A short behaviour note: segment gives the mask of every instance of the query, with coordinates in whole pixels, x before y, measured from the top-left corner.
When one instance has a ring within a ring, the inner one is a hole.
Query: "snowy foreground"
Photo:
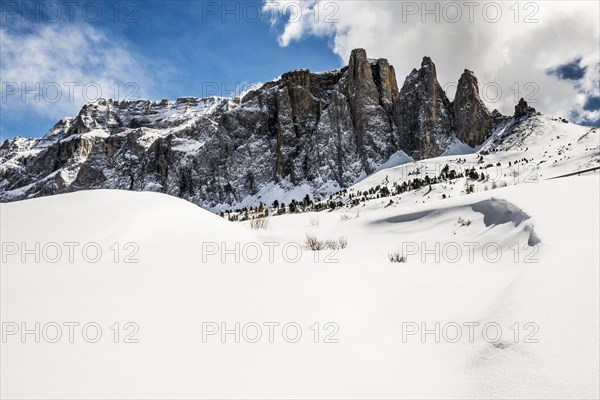
[[[252,230],[247,223],[232,223],[185,201],[159,194],[112,191],[92,191],[47,197],[1,205],[2,228],[1,311],[3,340],[1,346],[1,396],[9,398],[175,398],[230,397],[507,398],[597,398],[599,394],[599,178],[597,174],[512,186],[403,207],[365,207],[360,210],[297,214],[273,217],[267,230]],[[347,237],[348,247],[336,252],[300,250],[308,232],[323,240]],[[406,263],[390,263],[388,255],[397,251],[407,256]]]

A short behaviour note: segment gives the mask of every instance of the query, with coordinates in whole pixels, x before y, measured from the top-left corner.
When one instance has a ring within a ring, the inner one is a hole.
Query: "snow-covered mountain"
[[[481,144],[498,129],[517,121],[488,110],[479,97],[477,80],[471,71],[466,70],[460,79],[454,102],[449,101],[437,80],[436,67],[428,57],[424,58],[420,69],[411,72],[399,91],[394,69],[385,59],[369,59],[364,49],[353,50],[347,68],[312,74],[307,70],[291,71],[240,98],[181,98],[174,101],[126,101],[98,100],[83,107],[78,117],[61,119],[42,139],[16,138],[0,146],[0,201],[10,201],[79,190],[104,188],[162,192],[185,199],[207,208],[218,210],[248,203],[262,193],[309,195],[322,198],[350,186],[360,179],[407,156],[415,160],[436,157],[458,148],[468,151]],[[525,113],[535,113],[524,106]]]
[[[600,169],[600,129],[572,124],[563,119],[547,117],[542,115],[530,115],[512,120],[498,129],[473,151],[467,151],[461,146],[450,146],[445,154],[439,157],[416,161],[401,159],[398,165],[379,170],[354,185],[331,196],[325,203],[348,207],[362,207],[372,199],[388,207],[402,207],[418,203],[425,203],[462,195],[496,189],[500,187],[535,183],[572,174],[587,173]]]

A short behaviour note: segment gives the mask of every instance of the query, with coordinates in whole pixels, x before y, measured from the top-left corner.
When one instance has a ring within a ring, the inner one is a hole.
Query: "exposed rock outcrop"
[[[526,101],[522,98],[521,98],[519,102],[515,107],[515,111],[514,116],[516,118],[521,118],[523,117],[537,114],[537,112],[534,108],[529,106]]]
[[[479,95],[478,81],[472,71],[465,70],[459,80],[455,97],[453,102],[454,122],[455,131],[457,138],[466,144],[472,147],[483,142],[490,131],[493,123],[493,118],[485,105]]]
[[[432,61],[429,57],[424,57],[419,70],[414,69],[406,79],[394,106],[394,119],[398,128],[398,147],[415,159],[434,157],[440,154],[444,149],[444,145],[449,142],[452,134],[453,117],[451,110],[451,104],[438,82],[436,68]]]

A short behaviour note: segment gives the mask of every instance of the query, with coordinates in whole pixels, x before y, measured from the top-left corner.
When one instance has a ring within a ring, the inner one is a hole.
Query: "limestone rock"
[[[172,101],[127,100],[119,101],[100,99],[84,106],[75,118],[62,118],[44,137],[32,139],[18,138],[4,142],[0,148],[0,201],[10,201],[71,191],[102,188],[162,192],[188,200],[206,208],[233,205],[273,184],[281,184],[283,188],[306,183],[313,189],[313,197],[326,197],[333,189],[351,186],[361,174],[369,174],[400,150],[417,159],[439,156],[456,135],[471,146],[481,143],[499,121],[506,119],[498,113],[489,114],[479,98],[476,79],[469,71],[462,75],[456,100],[451,104],[437,81],[436,68],[430,58],[424,57],[420,70],[413,70],[399,91],[394,69],[386,59],[369,59],[363,48],[351,52],[348,67],[319,73],[304,69],[289,72],[240,98],[203,98],[185,97]],[[516,115],[526,115],[531,109],[519,103]]]

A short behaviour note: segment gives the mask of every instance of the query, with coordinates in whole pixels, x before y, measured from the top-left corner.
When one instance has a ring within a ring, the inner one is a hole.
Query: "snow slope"
[[[332,200],[348,205],[351,201],[350,194],[356,198],[358,193],[385,186],[393,193],[395,186],[411,180],[437,177],[446,165],[457,173],[465,175],[468,169],[475,168],[478,173],[487,175],[485,180],[469,181],[475,192],[525,183],[535,183],[542,180],[600,168],[600,128],[583,126],[565,122],[561,119],[540,115],[536,115],[520,120],[513,120],[498,128],[482,145],[472,148],[455,139],[441,157],[415,161],[400,150],[368,176],[364,173],[346,191],[334,182],[326,182],[316,189],[304,182],[295,186],[285,181],[268,183],[255,195],[247,197],[235,205],[221,204],[209,209],[214,212],[241,209],[245,207],[256,207],[260,202],[269,206],[276,200],[281,204],[289,204],[291,200],[301,201],[308,194],[315,200],[327,201]],[[427,202],[441,199],[443,195],[452,197],[464,194],[466,178],[433,185],[429,191],[429,185],[402,195],[391,196],[395,206]],[[390,199],[378,201],[386,206]],[[373,206],[374,202],[370,200],[366,206]]]
[[[1,396],[11,398],[280,398],[284,397],[391,398],[598,398],[599,378],[599,178],[598,174],[512,186],[468,195],[386,207],[375,199],[364,207],[328,212],[295,214],[271,218],[268,230],[251,230],[248,223],[231,223],[182,200],[161,194],[96,190],[0,204],[3,259],[1,270],[1,312],[4,334],[10,321],[32,329],[35,324],[79,322],[72,344],[67,339],[67,328],[58,343],[48,343],[49,330],[37,344],[32,336],[7,335],[1,346]],[[322,239],[347,237],[349,246],[337,252],[303,250],[298,260],[292,260],[308,232]],[[209,321],[233,330],[235,321],[248,328],[236,344],[234,334],[205,336]],[[36,241],[50,250],[38,261],[6,247],[9,242],[34,248]],[[57,263],[48,243],[81,242],[70,263],[65,253]],[[81,326],[96,321],[104,334],[96,344],[82,339]],[[434,329],[436,321],[448,328],[437,343],[434,335],[406,335],[410,327]],[[103,250],[99,262],[85,261],[80,248],[92,242]],[[498,341],[483,336],[482,325],[493,322],[503,330]],[[284,340],[296,336],[293,328],[284,339],[282,326],[294,321],[303,331],[296,344]],[[136,343],[125,343],[125,322],[137,323]],[[398,249],[408,255],[407,263],[391,263],[387,256]],[[461,339],[451,344],[453,323],[463,327]],[[246,339],[255,338],[252,322],[262,327],[262,335],[255,344]],[[479,323],[471,341],[464,323]],[[112,325],[119,321],[119,343],[114,343]],[[265,243],[279,243],[270,259]],[[275,322],[272,344],[265,323]],[[465,244],[475,242],[472,260]],[[121,251],[116,257],[110,246],[117,242]],[[138,263],[123,262],[138,245],[132,259]],[[426,252],[437,245],[448,252]],[[262,257],[255,261],[256,247],[262,249]],[[495,263],[494,249],[499,248],[502,254]],[[246,249],[246,257],[234,258]]]
[[[468,169],[475,168],[476,172],[486,174],[486,180],[468,180],[475,192],[491,190],[497,187],[534,183],[569,174],[600,168],[600,129],[562,122],[558,119],[540,115],[530,118],[515,127],[508,126],[498,131],[484,143],[477,152],[448,155],[414,162],[410,162],[376,172],[349,188],[346,193],[339,193],[333,198],[346,204],[349,200],[349,196],[380,186],[386,186],[394,194],[394,185],[417,178],[438,177],[445,165],[459,174],[465,174]],[[453,197],[465,194],[465,185],[467,178],[433,184],[430,190],[428,185],[416,190],[378,200],[370,200],[365,206],[378,208],[386,205],[393,199],[392,207],[403,207],[407,205],[436,201],[444,197]]]

